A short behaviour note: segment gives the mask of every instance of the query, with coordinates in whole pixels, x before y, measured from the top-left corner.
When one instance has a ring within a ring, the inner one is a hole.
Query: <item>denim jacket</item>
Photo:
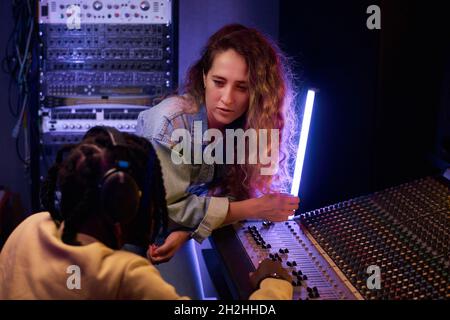
[[[202,121],[202,137],[207,127],[207,120],[206,109],[203,105],[198,112],[191,114],[184,111],[190,107],[188,100],[181,97],[170,97],[153,107],[139,114],[136,134],[147,138],[152,144],[160,160],[166,192],[169,218],[176,223],[193,231],[191,236],[200,243],[210,235],[212,231],[222,224],[227,214],[229,206],[229,199],[225,197],[210,197],[206,195],[208,186],[213,181],[215,169],[214,165],[205,163],[199,164],[176,164],[172,161],[171,153],[176,151],[172,148],[180,142],[172,140],[172,132],[177,129],[187,129],[194,138],[194,121]],[[208,143],[202,141],[202,151]]]

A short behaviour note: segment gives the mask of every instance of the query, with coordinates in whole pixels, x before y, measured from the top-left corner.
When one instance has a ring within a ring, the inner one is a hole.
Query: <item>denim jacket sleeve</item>
[[[212,231],[220,226],[224,221],[228,211],[229,205],[229,200],[225,197],[216,197],[200,196],[189,192],[192,182],[192,176],[196,174],[193,165],[187,164],[175,164],[172,160],[172,148],[175,144],[170,140],[171,132],[176,129],[189,126],[179,118],[180,111],[172,105],[167,105],[165,109],[161,110],[163,106],[154,106],[155,110],[150,109],[144,112],[139,115],[136,133],[148,139],[152,144],[160,160],[166,192],[166,198],[169,216],[175,223],[193,230],[192,237],[199,242],[201,242],[210,235]]]

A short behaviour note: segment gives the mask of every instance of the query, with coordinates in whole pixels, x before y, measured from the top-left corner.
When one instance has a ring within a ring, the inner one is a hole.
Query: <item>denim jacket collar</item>
[[[194,114],[188,114],[187,117],[191,125],[190,131],[191,137],[194,137],[194,125],[195,121],[201,121],[202,123],[202,138],[208,128],[207,114],[205,105],[203,103],[201,106],[200,104],[199,112],[198,112]],[[202,146],[204,147],[209,143],[202,140]]]

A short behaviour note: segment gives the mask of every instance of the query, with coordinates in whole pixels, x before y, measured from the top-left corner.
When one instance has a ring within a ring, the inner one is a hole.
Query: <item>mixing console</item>
[[[248,271],[255,269],[260,261],[265,258],[281,261],[283,266],[293,275],[294,299],[450,299],[450,192],[447,181],[439,177],[428,177],[423,179],[391,188],[366,196],[360,197],[302,214],[294,220],[282,223],[250,221],[234,225],[213,235],[213,241],[231,275],[244,270],[236,271],[233,259],[238,255],[244,262],[247,258],[252,262],[247,264]],[[235,238],[239,239],[239,245],[234,245],[233,257],[229,256],[231,250],[224,243]],[[242,277],[239,281],[246,281],[246,277]],[[246,264],[240,263],[239,268]]]

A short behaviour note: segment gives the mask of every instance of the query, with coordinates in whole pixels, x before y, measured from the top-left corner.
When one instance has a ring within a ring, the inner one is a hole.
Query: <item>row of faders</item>
[[[302,214],[294,220],[281,223],[250,221],[233,225],[234,230],[255,269],[264,258],[280,261],[293,277],[294,300],[315,299],[446,299],[450,297],[449,259],[450,233],[450,193],[447,181],[432,176],[420,180]]]
[[[262,259],[268,258],[280,261],[285,269],[292,275],[292,283],[294,287],[294,300],[321,300],[362,299],[362,297],[330,260],[318,250],[301,226],[294,221],[290,221],[283,223],[278,223],[255,221],[249,221],[242,224],[234,224],[234,229],[253,265],[256,269]]]
[[[300,223],[317,243],[317,247],[324,251],[365,299],[450,299],[450,284],[449,271],[450,255],[449,251],[450,241],[450,193],[447,181],[432,176],[423,179],[391,188],[369,195],[320,209],[301,215]],[[377,269],[379,273],[379,283],[378,288],[371,287],[368,282],[368,268]]]

